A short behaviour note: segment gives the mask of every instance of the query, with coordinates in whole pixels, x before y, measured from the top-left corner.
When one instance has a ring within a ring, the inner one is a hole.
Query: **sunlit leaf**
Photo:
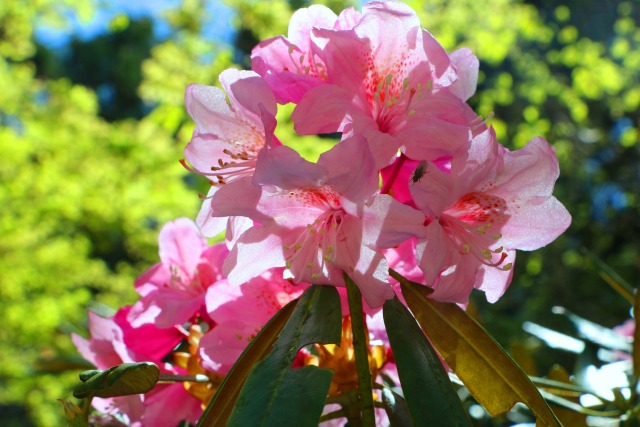
[[[401,279],[402,292],[410,308],[428,337],[450,368],[457,374],[480,404],[493,416],[507,412],[518,402],[524,402],[535,414],[539,425],[554,426],[561,425],[537,389],[522,370],[489,334],[463,310],[455,304],[438,302],[427,298],[429,289],[421,285]]]
[[[339,344],[341,337],[341,309],[339,296],[334,287],[316,285],[309,288],[301,298],[289,320],[273,346],[273,350],[261,361],[257,364],[249,375],[238,397],[227,426],[271,426],[275,427],[292,426],[299,427],[316,425],[321,414],[333,374],[331,370],[310,366],[292,370],[291,365],[300,348],[311,343]]]
[[[583,318],[572,313],[563,307],[555,306],[552,311],[556,314],[565,315],[577,328],[579,335],[601,346],[631,353],[631,339],[624,337],[610,329]]]
[[[543,341],[548,346],[555,349],[559,349],[578,354],[582,353],[585,348],[585,342],[570,336],[542,326],[533,322],[525,321],[522,326],[523,330],[529,333]]]
[[[470,426],[471,422],[455,391],[443,366],[435,351],[431,346],[414,318],[404,305],[396,298],[386,302],[383,307],[384,320],[397,368],[405,398],[408,404],[414,424],[418,425],[441,426]]]
[[[277,312],[248,345],[218,388],[215,395],[198,422],[198,427],[226,425],[244,383],[252,368],[272,350],[274,343],[295,309],[299,299],[294,299]]]
[[[141,362],[139,363],[126,363],[101,371],[92,370],[83,372],[80,377],[83,382],[74,388],[73,394],[76,398],[95,397],[108,397],[121,396],[146,393],[152,389],[159,380],[159,369],[155,364],[148,362]]]

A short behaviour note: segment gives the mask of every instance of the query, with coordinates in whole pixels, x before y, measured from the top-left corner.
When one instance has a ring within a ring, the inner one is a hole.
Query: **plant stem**
[[[192,375],[181,375],[163,374],[159,374],[159,382],[163,383],[168,382],[183,382],[187,381],[188,382],[205,383],[211,381],[207,376],[202,374]]]
[[[356,368],[358,376],[358,388],[363,426],[366,427],[375,427],[375,421],[372,384],[372,378],[369,365],[366,331],[364,321],[364,317],[361,292],[355,284],[345,272],[344,276],[347,287],[348,303],[350,311],[353,336],[353,342]]]

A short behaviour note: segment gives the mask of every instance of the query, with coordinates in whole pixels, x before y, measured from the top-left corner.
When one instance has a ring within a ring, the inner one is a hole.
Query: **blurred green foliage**
[[[134,301],[133,279],[157,259],[156,235],[162,223],[180,216],[194,217],[200,203],[195,193],[207,191],[203,182],[188,175],[177,162],[193,128],[183,106],[184,87],[191,82],[216,84],[218,73],[229,66],[248,67],[250,50],[258,40],[285,33],[291,12],[310,3],[300,0],[262,2],[253,0],[227,0],[237,12],[233,23],[237,33],[233,47],[216,44],[202,33],[207,10],[205,1],[185,0],[163,14],[172,31],[165,41],[154,37],[149,20],[131,20],[125,15],[115,16],[108,33],[89,41],[73,40],[65,52],[51,51],[33,40],[34,25],[46,25],[69,31],[69,12],[86,22],[98,3],[92,0],[40,0],[33,2],[8,1],[0,3],[0,202],[4,207],[0,216],[0,361],[0,421],[3,426],[54,426],[62,424],[63,409],[56,399],[69,396],[78,371],[63,372],[79,365],[69,334],[84,329],[87,307],[117,307]],[[636,1],[567,1],[465,0],[417,0],[407,2],[420,13],[423,24],[449,50],[469,46],[482,62],[478,93],[469,102],[494,125],[502,144],[519,149],[533,136],[542,135],[553,144],[561,162],[561,178],[554,193],[573,212],[573,226],[558,242],[533,254],[519,254],[513,285],[501,301],[490,307],[480,294],[475,300],[481,318],[504,344],[525,339],[519,324],[528,319],[560,329],[568,327],[547,314],[556,303],[607,326],[622,322],[630,306],[605,285],[583,248],[588,248],[629,281],[638,277],[639,254],[640,132],[640,4]],[[333,143],[330,138],[306,137],[293,144],[312,160]],[[294,138],[288,106],[281,107],[279,137],[287,144]],[[550,362],[573,363],[564,354],[551,353],[552,358],[539,361],[544,374]],[[335,12],[344,8],[346,1],[324,0]]]

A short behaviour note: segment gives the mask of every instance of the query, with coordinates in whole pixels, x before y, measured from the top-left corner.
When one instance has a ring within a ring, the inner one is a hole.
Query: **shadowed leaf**
[[[633,372],[636,379],[640,378],[640,328],[637,324],[640,314],[640,291],[635,296],[635,302],[633,308],[633,316],[636,321],[636,327],[634,328],[633,343],[632,357],[633,363]]]
[[[198,427],[226,425],[241,389],[252,368],[272,350],[275,341],[294,311],[299,299],[294,299],[277,312],[248,345],[218,388],[215,395],[198,422]]]
[[[386,302],[383,307],[384,320],[397,367],[405,398],[409,406],[412,419],[416,425],[443,426],[451,427],[458,426],[472,426],[467,414],[458,397],[440,360],[411,314],[398,298]]]
[[[304,293],[290,318],[274,344],[272,352],[256,365],[249,375],[239,395],[227,426],[268,426],[279,427],[290,426],[294,427],[315,426],[322,412],[333,374],[331,370],[310,366],[292,370],[291,366],[300,348],[312,343],[339,344],[341,339],[341,329],[342,319],[339,295],[334,287],[313,285]]]
[[[383,404],[390,423],[390,427],[412,427],[414,426],[406,400],[399,394],[388,388],[381,389],[382,401]]]

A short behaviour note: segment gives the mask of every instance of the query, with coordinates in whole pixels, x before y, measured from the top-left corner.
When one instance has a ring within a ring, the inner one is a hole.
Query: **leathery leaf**
[[[227,426],[300,427],[316,425],[322,412],[333,375],[331,370],[310,366],[297,369],[290,368],[300,348],[312,343],[339,344],[341,339],[342,316],[339,296],[334,287],[316,285],[309,288],[301,298],[290,318],[275,342],[272,351],[261,361],[257,364],[249,375],[238,397]]]
[[[295,299],[278,311],[251,341],[234,365],[218,388],[215,395],[198,421],[197,427],[209,427],[226,425],[243,385],[252,368],[272,350],[275,341],[294,311],[299,299]]]
[[[428,298],[429,288],[402,278],[401,283],[403,296],[424,331],[438,352],[448,365],[458,376],[480,404],[493,416],[508,412],[518,401],[526,404],[537,417],[537,425],[552,426],[562,426],[559,421],[539,392],[524,372],[491,336],[472,318],[462,309],[455,304],[439,302]]]
[[[409,310],[396,298],[389,300],[383,306],[384,320],[403,390],[414,424],[445,427],[468,426],[472,425],[462,404],[440,360]]]
[[[83,382],[74,388],[73,393],[74,397],[78,398],[93,397],[102,397],[102,398],[146,393],[154,387],[159,379],[159,368],[154,364],[150,362],[141,362],[137,363],[126,363],[112,367],[106,370],[94,370],[86,371],[80,374],[80,378]]]

